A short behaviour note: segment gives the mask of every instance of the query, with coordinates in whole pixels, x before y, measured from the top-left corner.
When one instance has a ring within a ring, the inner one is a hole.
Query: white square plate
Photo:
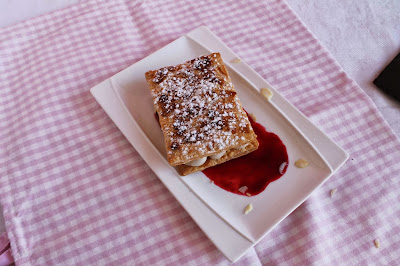
[[[101,83],[91,89],[92,94],[129,141],[194,220],[219,249],[232,261],[239,259],[245,252],[259,241],[282,220],[305,200],[311,193],[331,176],[348,158],[347,153],[331,140],[285,99],[243,61],[239,63],[231,63],[237,56],[206,27],[200,27]],[[153,104],[144,75],[146,71],[180,63],[213,52],[220,52],[245,111],[255,114],[259,123],[265,126],[267,130],[278,135],[286,146],[289,158],[289,166],[284,176],[268,185],[265,191],[254,197],[245,197],[228,192],[210,183],[209,179],[200,172],[182,178],[169,164],[166,159],[162,133],[153,115]],[[259,88],[270,88],[274,94],[270,101],[266,101],[259,92]],[[312,163],[307,167],[302,169],[294,167],[293,162],[301,158],[306,159]],[[244,207],[251,202],[254,210],[247,215],[243,214]]]

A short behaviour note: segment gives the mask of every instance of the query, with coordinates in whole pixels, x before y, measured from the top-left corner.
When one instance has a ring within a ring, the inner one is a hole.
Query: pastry
[[[199,57],[187,62],[174,66],[165,67],[158,70],[145,72],[146,79],[149,86],[155,108],[164,137],[167,159],[170,165],[175,166],[180,175],[187,175],[247,154],[257,149],[258,145],[257,137],[252,128],[246,113],[241,105],[226,68],[219,53],[215,53]]]

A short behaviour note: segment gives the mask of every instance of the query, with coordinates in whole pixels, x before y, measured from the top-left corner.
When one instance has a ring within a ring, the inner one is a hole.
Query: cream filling
[[[216,160],[221,158],[226,152],[227,151],[223,151],[223,152],[215,154],[210,156],[211,159],[215,159]]]
[[[193,166],[200,166],[204,164],[207,160],[207,157],[202,157],[204,158],[197,159],[187,163],[184,165]],[[221,158],[226,152],[227,151],[223,151],[223,152],[215,154],[210,156],[211,159],[215,159],[216,160]]]
[[[207,161],[207,157],[202,157],[204,158],[197,159],[187,163],[185,165],[197,167],[202,165]],[[221,158],[226,152],[227,151],[223,151],[223,152],[208,156],[212,159],[216,160]],[[243,149],[249,145],[251,144],[249,143],[246,144],[239,147],[237,148],[239,149]]]
[[[208,157],[202,157],[204,158],[197,159],[187,163],[184,165],[193,166],[194,166],[194,167],[203,165],[206,162],[207,158]]]

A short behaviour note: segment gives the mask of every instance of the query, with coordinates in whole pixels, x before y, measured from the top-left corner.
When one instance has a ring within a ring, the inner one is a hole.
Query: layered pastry
[[[166,151],[169,164],[175,167],[180,175],[187,175],[247,154],[257,149],[259,145],[246,113],[243,109],[219,52],[208,55],[199,57],[187,62],[174,66],[165,67],[158,70],[149,71],[145,74],[153,100],[154,105],[164,137]]]

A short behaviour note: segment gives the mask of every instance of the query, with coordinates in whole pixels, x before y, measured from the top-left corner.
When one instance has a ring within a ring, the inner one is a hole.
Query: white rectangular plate
[[[348,158],[347,153],[325,135],[244,62],[231,63],[237,56],[207,28],[200,27],[101,83],[91,89],[91,93],[114,122],[156,174],[215,245],[232,261],[239,259],[245,252],[259,241],[274,227],[305,200],[311,193],[331,176]],[[245,197],[228,192],[210,183],[209,179],[200,172],[184,177],[179,176],[166,160],[164,143],[162,133],[153,115],[153,102],[144,75],[146,71],[180,63],[213,52],[220,52],[242,104],[249,113],[255,114],[259,123],[265,126],[267,130],[278,135],[286,146],[289,157],[289,166],[284,176],[268,185],[265,191],[254,197]],[[259,88],[270,88],[275,96],[267,102],[259,93]],[[292,164],[299,158],[307,159],[311,163],[308,167],[301,169],[297,168]],[[244,207],[250,202],[253,206],[253,211],[247,215],[243,214]]]

